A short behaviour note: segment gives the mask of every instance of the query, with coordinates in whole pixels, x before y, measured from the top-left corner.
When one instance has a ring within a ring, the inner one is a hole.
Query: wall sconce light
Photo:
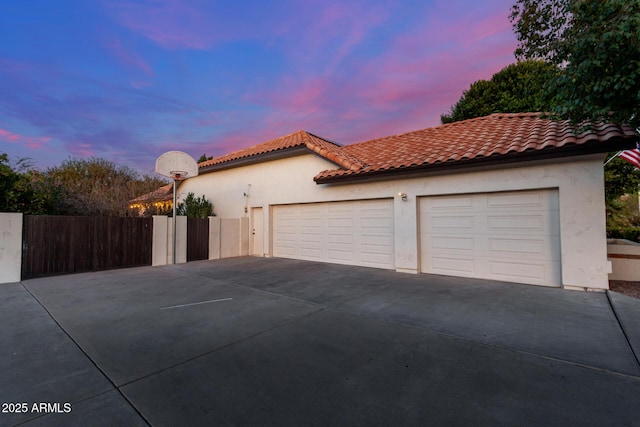
[[[399,194],[398,192],[398,195],[401,199],[403,201],[407,201],[407,194],[405,193],[400,192]]]

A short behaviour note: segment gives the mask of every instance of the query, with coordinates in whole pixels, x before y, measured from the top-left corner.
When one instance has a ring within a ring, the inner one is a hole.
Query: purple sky
[[[348,0],[233,1],[193,0],[24,0],[5,2],[0,19],[0,152],[7,152],[12,160],[30,156],[40,169],[57,165],[68,157],[100,156],[151,174],[157,157],[168,150],[183,150],[197,159],[202,153],[217,156],[302,129],[345,145],[383,136],[439,125],[440,114],[447,112],[474,80],[485,79],[514,61],[516,41],[508,17],[513,0],[408,0],[404,1]]]

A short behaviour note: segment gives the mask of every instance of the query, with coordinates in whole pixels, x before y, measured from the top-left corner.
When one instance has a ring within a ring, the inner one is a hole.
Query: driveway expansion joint
[[[71,341],[90,362],[104,377],[113,388],[113,390],[117,390],[119,394],[131,407],[137,414],[147,425],[151,426],[151,424],[143,414],[138,409],[131,400],[126,397],[119,388],[100,366],[96,363],[84,349],[44,305],[22,282],[19,283],[47,314],[60,329]],[[95,394],[92,398],[111,391],[110,389],[104,392]],[[86,398],[81,401],[87,400]]]
[[[640,369],[640,359],[638,354],[636,354],[635,350],[624,327],[616,310],[615,306],[612,301],[610,295],[610,291],[608,290],[606,291],[607,299],[609,304],[620,329],[625,338],[625,339],[630,350],[633,355],[638,366]]]
[[[277,329],[289,323],[309,317],[318,313],[324,310],[324,308],[319,309],[294,318],[288,319],[260,332],[239,339],[214,348],[210,350],[180,361],[166,367],[125,382],[116,386],[117,388],[124,387],[173,369],[222,350],[245,341],[252,339]]]

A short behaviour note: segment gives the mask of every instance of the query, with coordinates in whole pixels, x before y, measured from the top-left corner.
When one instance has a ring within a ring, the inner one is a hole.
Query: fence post
[[[209,259],[221,259],[221,220],[219,217],[215,217],[211,216],[209,219]]]
[[[152,266],[167,265],[168,243],[168,216],[153,215],[153,230],[152,253]]]
[[[187,216],[177,216],[176,231],[177,235],[176,246],[176,264],[181,263],[187,263]]]
[[[0,239],[0,283],[7,283],[20,282],[21,278],[22,250],[23,218],[23,213],[0,213],[0,235],[3,239]]]

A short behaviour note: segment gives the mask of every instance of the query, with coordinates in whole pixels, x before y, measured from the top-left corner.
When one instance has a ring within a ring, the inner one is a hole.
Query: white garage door
[[[304,204],[275,206],[273,210],[273,246],[274,256],[279,257],[384,268],[395,268],[393,212],[393,200],[378,200]]]
[[[473,194],[449,196],[425,197],[420,199],[421,270],[426,273],[482,278],[540,285],[561,286],[558,190],[536,190],[512,192]]]

